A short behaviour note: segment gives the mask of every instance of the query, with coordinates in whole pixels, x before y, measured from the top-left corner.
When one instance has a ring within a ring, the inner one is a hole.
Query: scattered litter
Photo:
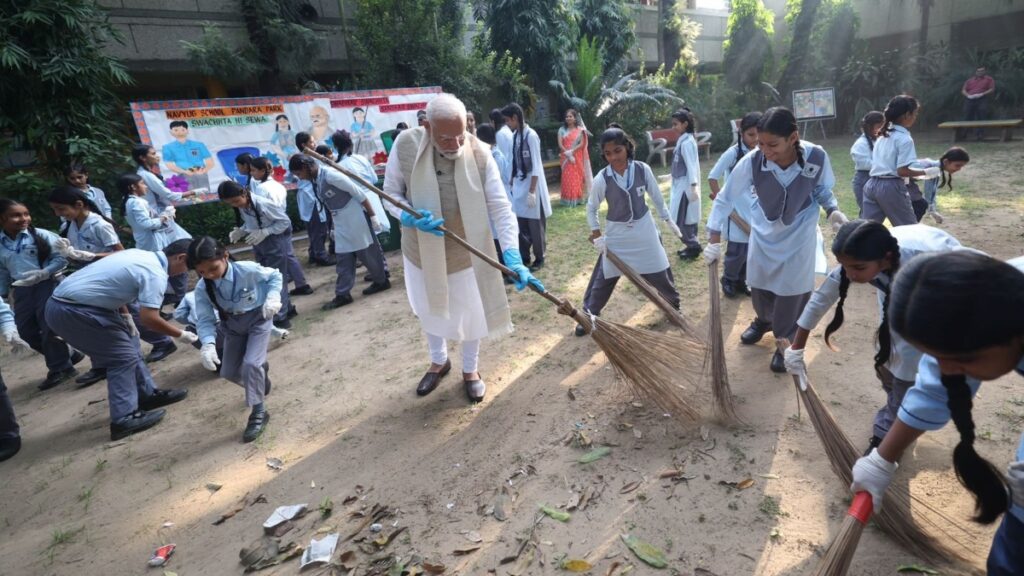
[[[310,486],[311,489],[315,489],[316,487],[315,481],[311,481]]]
[[[424,571],[430,574],[443,574],[447,569],[446,565],[440,564],[435,564],[430,562],[424,561],[421,565]]]
[[[473,543],[481,543],[483,539],[479,532],[475,531],[465,531],[461,534],[469,541]]]
[[[902,565],[897,568],[897,573],[909,573],[913,572],[931,575],[936,575],[941,574],[937,571],[920,565],[913,564],[915,565]]]
[[[169,571],[164,571],[164,572],[163,576],[177,576],[179,575],[175,572]]]
[[[719,485],[723,485],[728,486],[737,490],[744,490],[752,487],[755,483],[754,479],[749,478],[739,481],[729,481],[723,480],[719,481]]]
[[[457,556],[467,555],[479,550],[482,546],[476,545],[477,546],[472,546],[464,548],[454,550],[452,553]]]
[[[555,520],[562,522],[568,522],[571,518],[570,514],[542,504],[539,507],[542,512],[546,515]]]
[[[311,539],[309,546],[303,552],[300,563],[300,570],[310,564],[330,561],[338,542],[340,535],[339,533],[332,533],[319,540]]]
[[[446,504],[446,509],[450,511],[451,510],[454,508],[455,504],[454,502],[450,502]]]
[[[577,573],[584,572],[592,569],[594,567],[588,562],[581,559],[567,559],[562,562],[561,567],[564,570]]]
[[[370,531],[373,533],[380,533],[383,528],[382,524],[378,523],[374,523],[370,525]]]
[[[578,460],[579,463],[584,464],[589,464],[607,456],[611,453],[611,448],[604,446],[600,446],[581,456]]]
[[[632,535],[627,535],[623,534],[620,537],[629,549],[640,559],[651,566],[658,568],[662,568],[667,567],[668,563],[664,552],[650,544],[639,539]]]
[[[170,544],[159,547],[148,561],[148,566],[155,567],[164,566],[177,547],[175,544]]]
[[[780,479],[780,476],[776,474],[758,474],[759,477],[766,479],[773,479],[775,480]]]
[[[266,460],[266,465],[270,468],[274,470],[279,471],[283,469],[283,462],[281,459],[273,457],[268,457]]]
[[[210,482],[205,485],[205,488],[211,492],[212,493],[214,493],[220,490],[223,486],[222,484]]]
[[[162,524],[161,528],[170,528],[174,526],[175,525],[173,522],[169,522],[169,521]]]
[[[271,529],[285,522],[303,516],[307,510],[308,504],[300,504],[288,506],[280,506],[273,512],[263,524],[264,529]]]
[[[640,481],[634,481],[628,483],[624,485],[620,491],[620,494],[627,494],[636,490],[640,487],[641,483]]]

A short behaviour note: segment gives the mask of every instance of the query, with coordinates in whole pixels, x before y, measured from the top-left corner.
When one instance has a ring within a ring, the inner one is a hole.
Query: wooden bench
[[[673,153],[679,136],[675,129],[659,129],[647,131],[645,134],[649,150],[648,156],[646,161],[649,165],[652,159],[655,155],[659,156],[663,166],[667,165],[667,155]],[[695,134],[699,152],[703,150],[705,154],[705,159],[710,161],[710,140],[713,135],[709,132],[699,132]]]
[[[1000,120],[972,121],[949,121],[938,124],[938,128],[943,129],[953,129],[952,142],[956,143],[961,129],[994,128],[1002,129],[1002,134],[1001,141],[1005,142],[1013,140],[1013,129],[1019,127],[1024,123],[1024,119],[1004,119]]]

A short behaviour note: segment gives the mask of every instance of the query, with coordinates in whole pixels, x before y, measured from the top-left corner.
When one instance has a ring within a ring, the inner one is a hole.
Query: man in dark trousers
[[[964,83],[961,92],[965,98],[963,110],[965,121],[979,121],[988,119],[989,105],[991,96],[995,89],[995,80],[987,74],[987,70],[983,65],[976,68],[975,74]],[[975,130],[976,139],[980,142],[983,138],[985,132],[981,127]],[[959,137],[964,137],[966,133],[961,133]]]

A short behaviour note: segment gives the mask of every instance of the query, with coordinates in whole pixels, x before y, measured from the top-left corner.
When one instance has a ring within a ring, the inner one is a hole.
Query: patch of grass
[[[77,497],[77,501],[83,504],[83,512],[87,512],[91,504],[91,501],[94,489],[97,486],[93,485],[87,488],[83,488]]]
[[[759,505],[759,511],[770,517],[787,517],[790,515],[786,512],[782,511],[779,502],[772,496],[765,495]]]
[[[98,474],[102,472],[106,467],[108,465],[108,461],[104,459],[97,458],[96,463],[94,469],[94,474]]]
[[[58,528],[54,530],[51,536],[51,541],[47,547],[43,550],[41,554],[47,557],[48,564],[52,564],[57,552],[59,548],[74,541],[75,538],[86,528],[83,526],[76,529],[71,529],[65,530]]]

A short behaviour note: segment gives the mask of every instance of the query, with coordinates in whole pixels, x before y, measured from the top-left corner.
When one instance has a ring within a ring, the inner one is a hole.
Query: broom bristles
[[[721,299],[717,280],[718,272],[717,262],[712,262],[708,267],[710,306],[708,328],[708,353],[706,357],[706,364],[710,364],[711,372],[711,385],[715,409],[720,419],[728,423],[740,422],[736,412],[734,400],[729,382],[721,323]]]
[[[688,336],[696,340],[700,340],[701,336],[686,319],[679,310],[675,309],[662,295],[659,291],[631,267],[610,250],[606,249],[604,254],[616,268],[640,290],[642,294],[662,311],[670,322],[681,330]]]
[[[845,576],[850,566],[864,528],[871,513],[872,501],[870,494],[866,492],[860,492],[855,495],[854,500],[849,509],[840,530],[816,569],[813,576]]]

